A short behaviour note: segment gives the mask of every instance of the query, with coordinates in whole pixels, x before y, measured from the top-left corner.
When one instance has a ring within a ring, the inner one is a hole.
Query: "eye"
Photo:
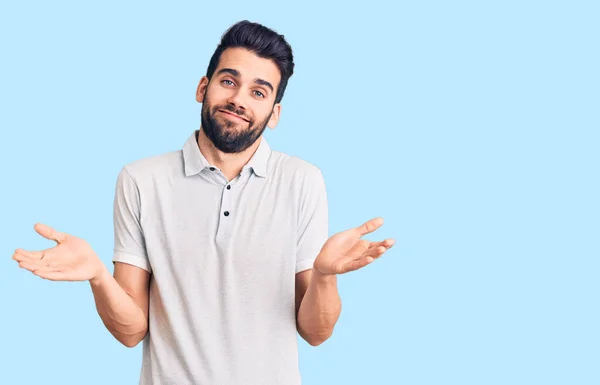
[[[234,84],[231,80],[227,79],[225,79],[220,82],[223,84],[228,85],[232,85]]]
[[[266,96],[261,92],[256,90],[252,92],[256,93],[254,94],[260,98],[264,98]]]

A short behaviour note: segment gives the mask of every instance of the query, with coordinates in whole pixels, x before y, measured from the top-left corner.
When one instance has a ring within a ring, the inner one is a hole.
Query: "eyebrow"
[[[240,77],[240,73],[237,70],[229,68],[222,68],[216,73],[219,74],[224,73],[228,73],[235,77]],[[270,92],[274,92],[274,88],[271,83],[265,80],[260,78],[257,78],[253,81],[257,84],[262,85],[267,87],[272,91]]]

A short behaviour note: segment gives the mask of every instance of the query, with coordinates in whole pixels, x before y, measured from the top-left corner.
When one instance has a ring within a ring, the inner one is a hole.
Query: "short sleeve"
[[[321,171],[317,169],[304,183],[303,190],[304,192],[300,203],[298,233],[297,238],[296,273],[312,268],[314,261],[328,237],[328,206],[326,189],[324,179]]]
[[[113,262],[121,262],[136,266],[151,272],[151,268],[146,251],[145,242],[140,220],[141,204],[139,191],[137,186],[133,179],[125,167],[123,167],[118,176],[116,186],[114,202],[113,218],[114,224],[114,247]]]

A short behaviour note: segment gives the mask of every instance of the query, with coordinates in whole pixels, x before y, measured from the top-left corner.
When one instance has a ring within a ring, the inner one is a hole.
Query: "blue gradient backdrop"
[[[126,162],[180,148],[199,123],[200,105],[194,101],[195,89],[224,30],[242,18],[260,22],[285,35],[294,49],[297,68],[284,97],[281,124],[266,136],[273,148],[306,159],[324,170],[330,204],[330,233],[339,232],[375,216],[383,216],[387,224],[369,239],[395,238],[398,244],[374,264],[338,279],[344,308],[332,339],[315,348],[300,340],[300,366],[305,384],[473,384],[600,384],[600,313],[598,309],[600,260],[599,115],[599,2],[553,1],[360,2],[356,4],[320,2],[136,2],[20,1],[0,4],[1,67],[0,76],[0,164],[2,176],[0,238],[0,384],[137,384],[141,362],[141,345],[129,350],[112,338],[98,317],[88,283],[48,282],[18,268],[11,256],[15,248],[38,249],[54,245],[33,232],[33,224],[40,221],[88,240],[108,266],[113,248],[112,206],[117,173]]]

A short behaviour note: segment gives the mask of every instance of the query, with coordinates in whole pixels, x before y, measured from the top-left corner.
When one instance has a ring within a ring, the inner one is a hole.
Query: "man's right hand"
[[[91,281],[99,279],[108,272],[107,268],[86,241],[71,235],[59,232],[46,225],[37,223],[34,227],[35,231],[45,238],[56,241],[57,245],[51,248],[39,251],[28,251],[21,249],[17,249],[11,258],[19,262],[19,267],[23,268],[42,278],[55,281]]]

